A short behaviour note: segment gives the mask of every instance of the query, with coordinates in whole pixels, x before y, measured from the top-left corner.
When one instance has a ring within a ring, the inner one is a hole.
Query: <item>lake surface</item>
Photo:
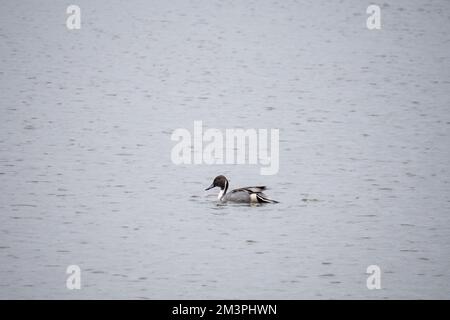
[[[217,1],[81,1],[81,30],[66,29],[66,4],[49,1],[2,1],[0,25],[0,298],[67,299],[305,299],[383,299],[450,298],[450,1],[385,1],[380,3],[382,30],[366,29],[366,5],[358,1],[235,1],[224,3]],[[170,156],[174,142],[169,138],[177,127],[192,131],[195,120],[201,120],[206,128],[280,128],[280,169],[277,175],[261,176],[257,165],[173,165]],[[218,205],[215,191],[203,191],[219,173],[228,176],[231,188],[260,184],[271,187],[267,194],[281,203],[261,206]],[[70,264],[81,267],[81,290],[66,289],[66,269]],[[366,267],[377,264],[381,270],[381,290],[366,289]]]

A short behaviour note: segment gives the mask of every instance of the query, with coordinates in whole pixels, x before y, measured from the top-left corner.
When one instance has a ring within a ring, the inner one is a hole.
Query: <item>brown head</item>
[[[228,188],[228,181],[226,177],[222,175],[220,175],[216,177],[211,185],[207,188],[204,190],[209,190],[215,187],[219,187],[222,191],[223,190]]]

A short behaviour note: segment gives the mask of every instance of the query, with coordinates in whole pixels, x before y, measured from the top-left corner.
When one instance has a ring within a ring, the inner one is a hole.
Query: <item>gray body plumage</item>
[[[252,201],[252,195],[259,195],[264,197],[264,195],[261,191],[265,189],[265,187],[245,187],[247,188],[243,188],[232,190],[231,191],[226,193],[220,200],[223,202],[228,202],[226,201],[235,202],[244,202],[248,203],[252,202],[256,202],[258,201],[254,201],[258,198],[253,197],[255,200]]]

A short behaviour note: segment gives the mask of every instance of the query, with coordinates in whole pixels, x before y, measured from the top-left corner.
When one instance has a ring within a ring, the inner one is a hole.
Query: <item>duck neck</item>
[[[225,185],[224,186],[220,191],[218,195],[218,200],[221,200],[225,195],[227,191],[228,187],[228,181],[225,181]]]

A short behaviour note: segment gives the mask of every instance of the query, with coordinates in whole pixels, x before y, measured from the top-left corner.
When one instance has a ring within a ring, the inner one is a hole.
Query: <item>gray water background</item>
[[[82,9],[82,29],[71,31],[65,27],[67,3],[52,1],[0,1],[0,298],[55,298],[74,299],[133,298],[321,299],[448,298],[450,293],[450,109],[450,1],[381,1],[382,30],[366,29],[366,3],[359,1],[75,1]],[[280,128],[280,170],[276,176],[261,176],[255,165],[174,165],[170,160],[171,134],[177,127],[193,130],[193,120],[202,120],[206,128]],[[217,174],[226,174],[233,188],[263,183],[272,189],[267,193],[281,203],[267,206],[217,206],[216,194],[203,191]],[[382,269],[382,290],[366,289],[366,267],[375,263]],[[82,290],[66,290],[66,267],[72,264],[81,266]]]

